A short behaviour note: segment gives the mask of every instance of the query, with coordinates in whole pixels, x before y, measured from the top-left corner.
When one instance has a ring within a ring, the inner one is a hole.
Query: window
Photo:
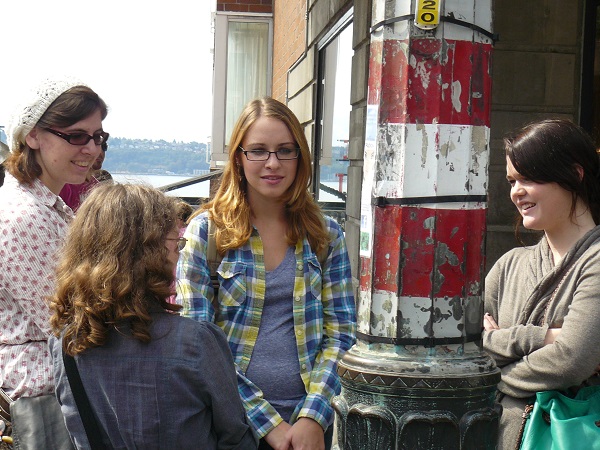
[[[227,159],[227,145],[234,125],[245,104],[254,98],[271,94],[272,66],[272,19],[270,14],[241,15],[234,13],[217,13],[215,20],[215,49],[212,152],[213,168]]]
[[[345,202],[345,197],[347,182],[349,129],[351,105],[350,100],[350,85],[352,69],[352,37],[353,31],[352,20],[352,8],[319,44],[318,58],[317,119],[314,160],[314,180],[313,187],[317,200],[322,203],[333,202]]]
[[[580,125],[593,135],[597,145],[600,144],[600,16],[599,12],[600,4],[600,0],[586,2],[584,33],[583,59],[582,68],[582,85]]]

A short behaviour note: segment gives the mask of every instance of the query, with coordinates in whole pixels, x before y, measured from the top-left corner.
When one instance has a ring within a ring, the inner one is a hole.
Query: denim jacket
[[[168,312],[152,312],[151,341],[146,344],[132,337],[127,326],[120,327],[118,331],[112,330],[105,345],[85,350],[74,358],[84,387],[108,448],[121,449],[256,449],[257,442],[247,421],[238,393],[233,361],[222,331],[214,324],[196,322]],[[78,449],[90,449],[64,368],[62,357],[62,339],[51,337],[49,341],[56,382],[56,391],[68,430]]]

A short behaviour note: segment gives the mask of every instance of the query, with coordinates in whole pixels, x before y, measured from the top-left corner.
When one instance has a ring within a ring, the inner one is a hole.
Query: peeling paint
[[[381,306],[381,308],[385,311],[389,313],[391,313],[393,304],[392,303],[391,299],[386,299]]]
[[[460,261],[457,255],[451,251],[449,249],[448,245],[440,242],[436,248],[435,257],[435,263],[437,267],[446,263],[446,262],[453,266],[458,266]]]
[[[452,83],[451,94],[451,98],[453,107],[456,112],[460,113],[462,110],[462,105],[460,99],[460,98],[462,91],[462,87],[461,82],[457,80]]]
[[[489,110],[491,83],[489,56],[491,46],[469,42],[427,39],[386,39],[381,52],[371,51],[369,86],[377,89],[377,100],[368,104],[377,104],[382,112],[377,118],[377,132],[370,194],[387,198],[408,198],[434,196],[484,195],[488,168]],[[367,323],[369,334],[396,338],[460,337],[480,328],[481,282],[483,259],[481,247],[485,228],[485,205],[474,207],[472,203],[441,205],[400,206],[394,216],[388,212],[396,206],[372,209],[387,211],[379,216],[374,212],[372,265],[361,267],[361,289],[369,289],[368,301],[361,302],[359,313],[359,330]],[[464,344],[432,347],[425,353],[421,346],[401,346],[378,344],[368,348],[380,348],[387,352],[410,353],[433,356],[437,353],[452,356],[464,351]],[[409,370],[426,373],[432,366],[416,361]],[[471,301],[463,298],[468,291]]]
[[[453,238],[459,230],[459,228],[457,227],[453,227],[453,228],[450,234],[450,238]]]
[[[462,300],[460,297],[456,296],[454,297],[453,297],[449,300],[448,304],[452,309],[452,317],[457,321],[462,319],[463,317],[463,309]]]
[[[375,314],[372,310],[370,316],[371,314],[370,324],[373,329],[377,329],[379,326],[379,322],[383,323],[385,318],[384,318],[383,314]]]
[[[454,141],[449,141],[451,142],[446,142],[440,146],[440,154],[445,158],[447,158],[449,153],[450,152],[456,149],[456,145]]]
[[[421,142],[421,167],[424,169],[427,161],[428,145],[428,136],[426,128],[423,124],[416,124],[416,130],[420,132],[422,137]]]
[[[429,87],[431,72],[427,67],[428,61],[420,61],[415,69],[415,74],[420,80],[421,84],[425,90]]]
[[[423,222],[423,228],[428,230],[433,231],[435,228],[436,223],[435,218],[435,216],[429,216],[431,217],[427,217]]]

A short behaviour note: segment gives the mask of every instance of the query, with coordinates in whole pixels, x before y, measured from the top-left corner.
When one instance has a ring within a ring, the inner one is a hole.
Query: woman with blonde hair
[[[215,324],[190,320],[175,314],[181,307],[169,303],[178,255],[187,242],[178,236],[176,200],[151,187],[138,185],[102,184],[95,188],[81,206],[70,228],[57,269],[57,289],[51,300],[53,337],[49,341],[57,384],[56,394],[61,404],[67,428],[77,448],[89,448],[90,442],[81,418],[87,411],[78,410],[79,401],[73,395],[73,380],[65,371],[63,352],[73,357],[104,445],[108,448],[179,449],[256,449],[256,442],[238,394],[234,363],[223,333]]]
[[[356,322],[349,261],[343,232],[335,220],[324,216],[308,190],[311,178],[311,165],[308,144],[298,119],[285,105],[269,97],[252,101],[245,107],[232,132],[229,149],[229,158],[217,194],[190,219],[185,236],[189,241],[178,262],[178,302],[184,306],[183,314],[198,320],[215,321],[226,333],[238,370],[239,391],[255,431],[262,438],[259,448],[320,450],[331,445],[333,414],[331,399],[341,390],[336,368],[338,359],[354,343]],[[210,282],[212,264],[217,265],[219,287],[216,293]],[[209,241],[214,242],[219,261],[212,261],[206,254],[211,251]],[[209,238],[209,220],[215,235]]]

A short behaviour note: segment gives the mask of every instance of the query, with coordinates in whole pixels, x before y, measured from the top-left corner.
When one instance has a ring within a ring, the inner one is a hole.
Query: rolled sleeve
[[[177,292],[176,303],[183,305],[182,315],[199,321],[215,322],[215,312],[212,301],[215,296],[210,277],[210,271],[206,256],[207,252],[208,230],[208,220],[206,215],[200,215],[191,220],[183,236],[187,239],[187,244],[180,253],[176,273],[176,288]]]

